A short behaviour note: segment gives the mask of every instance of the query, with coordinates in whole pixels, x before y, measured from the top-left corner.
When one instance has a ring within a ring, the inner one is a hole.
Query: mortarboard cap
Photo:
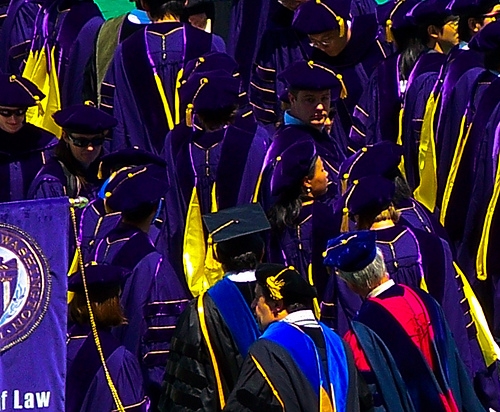
[[[447,7],[450,0],[423,0],[416,3],[408,12],[406,16],[412,22],[417,25],[426,24],[429,20],[433,21],[439,19],[444,19],[449,16],[451,16],[451,11]]]
[[[168,181],[166,169],[167,168],[153,164],[123,168],[112,174],[106,186],[104,196],[106,206],[113,211],[118,212],[125,212],[135,210],[144,204],[158,203],[168,190]]]
[[[332,100],[336,100],[347,96],[347,91],[341,75],[336,73],[333,69],[324,64],[319,64],[312,61],[299,61],[290,65],[283,71],[279,74],[278,78],[286,84],[288,90],[292,89],[299,90],[331,90]]]
[[[18,108],[29,107],[39,105],[41,100],[45,99],[45,96],[37,87],[34,83],[20,76],[14,75],[0,74],[0,105],[6,107],[20,107]]]
[[[339,169],[339,175],[342,180],[343,188],[343,193],[354,180],[358,180],[366,176],[379,175],[391,179],[397,174],[398,169],[403,153],[403,147],[390,141],[384,141],[364,147],[343,161]]]
[[[281,264],[265,263],[257,266],[255,275],[258,283],[264,288],[268,290],[271,296],[275,300],[284,300],[285,305],[296,303],[312,303],[313,299],[317,297],[315,289],[305,280],[293,266],[288,267]]]
[[[193,73],[180,89],[181,97],[182,101],[188,102],[186,112],[186,120],[189,125],[193,113],[204,110],[214,110],[238,104],[239,98],[240,80],[223,70],[217,70],[209,72],[197,72]]]
[[[387,14],[379,17],[382,26],[385,26],[386,30],[386,37],[389,42],[393,40],[391,29],[397,30],[402,28],[407,27],[414,25],[414,22],[407,16],[408,12],[421,0],[400,0],[392,3],[394,4],[390,10],[386,9],[384,10]]]
[[[499,3],[498,0],[453,0],[448,4],[448,8],[453,15],[485,15],[487,14],[493,16],[499,13],[500,10],[493,11],[491,14],[489,12]]]
[[[477,34],[473,36],[468,45],[469,49],[477,51],[482,52],[494,51],[500,49],[500,21],[493,21],[482,28]]]
[[[361,231],[345,233],[335,238],[328,241],[326,250],[324,253],[324,265],[330,267],[337,269],[344,272],[355,272],[363,269],[373,262],[376,256],[376,236],[375,231],[365,230]]]
[[[117,120],[103,111],[90,105],[79,104],[70,106],[64,109],[60,110],[53,114],[53,117],[56,124],[65,129],[75,133],[88,134],[97,134],[113,128],[117,125]]]
[[[235,77],[239,77],[238,70],[238,64],[232,57],[225,53],[219,52],[209,52],[195,59],[188,61],[185,66],[183,72],[183,78],[182,85],[193,73],[202,72],[208,72],[218,70],[224,71]]]
[[[276,165],[273,171],[270,184],[271,188],[271,195],[278,196],[291,188],[299,187],[303,179],[309,175],[313,162],[317,157],[316,149],[312,140],[306,140],[294,144],[287,148],[281,155],[276,158]]]
[[[259,203],[252,203],[221,210],[215,213],[208,214],[203,216],[203,220],[214,243],[217,243],[235,238],[267,230],[271,227],[265,213]]]
[[[339,37],[345,36],[345,22],[351,18],[350,14],[351,0],[310,0],[303,3],[295,10],[292,25],[293,28],[307,34],[316,34],[334,30],[339,30]]]
[[[341,198],[336,205],[336,212],[342,212],[343,216],[341,232],[348,231],[348,218],[358,215],[369,214],[375,217],[390,206],[394,197],[395,186],[393,182],[381,176],[367,176],[358,180],[354,180],[352,184]]]
[[[103,179],[103,174],[106,178],[112,171],[116,171],[124,167],[137,166],[151,164],[155,164],[162,167],[166,167],[166,161],[162,158],[150,152],[135,147],[133,148],[128,148],[107,154],[101,158],[101,162],[99,168],[99,179]]]
[[[117,266],[101,264],[97,264],[95,261],[85,266],[84,271],[87,287],[91,289],[96,286],[100,289],[106,286],[111,286],[120,285],[125,276],[125,272],[123,268]],[[74,292],[83,291],[84,289],[81,271],[79,271],[68,278],[68,290]]]

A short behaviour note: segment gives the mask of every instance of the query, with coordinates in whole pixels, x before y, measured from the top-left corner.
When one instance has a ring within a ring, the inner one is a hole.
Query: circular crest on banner
[[[51,284],[51,276],[48,263],[41,249],[33,238],[25,232],[17,227],[0,222],[0,352],[5,351],[25,339],[33,332],[43,319],[49,303]]]

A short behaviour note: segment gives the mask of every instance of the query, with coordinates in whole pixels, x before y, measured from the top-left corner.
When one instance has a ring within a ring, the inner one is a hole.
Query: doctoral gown
[[[195,411],[201,409],[215,411],[221,411],[221,400],[225,402],[236,383],[241,367],[251,345],[260,335],[255,319],[250,308],[254,295],[256,280],[240,278],[250,274],[254,275],[252,271],[236,274],[229,274],[203,294],[193,300],[181,316],[171,343],[171,353],[166,370],[160,407],[160,411]],[[230,280],[240,277],[239,281]],[[217,377],[215,369],[220,373]]]
[[[28,190],[31,184],[38,172],[51,157],[53,148],[57,142],[55,136],[35,126],[26,123],[18,132],[13,134],[0,131],[0,179],[2,183],[0,186],[0,202],[5,202],[23,200],[27,199]]]
[[[180,122],[178,89],[183,67],[186,62],[211,51],[225,51],[220,39],[191,26],[176,22],[165,22],[150,25],[134,33],[118,46],[101,88],[101,108],[113,115],[118,121],[118,125],[114,130],[109,152],[135,146],[159,155],[163,148],[168,131]]]
[[[69,331],[68,335],[67,350],[66,402],[66,412],[112,411],[117,409],[106,379],[105,373],[95,345],[94,337],[88,325],[74,325]],[[145,412],[149,401],[144,397],[143,380],[137,358],[120,344],[108,329],[99,329],[98,334],[108,370],[121,402],[127,411]]]

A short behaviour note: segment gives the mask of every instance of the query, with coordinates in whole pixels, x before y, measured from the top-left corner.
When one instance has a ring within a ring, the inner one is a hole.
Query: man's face
[[[12,134],[17,132],[23,127],[26,116],[27,108],[13,107],[8,107],[0,106],[0,129],[8,133]]]
[[[442,29],[438,34],[437,41],[442,49],[443,53],[448,54],[453,47],[459,43],[458,26],[458,19],[454,19],[449,21],[444,25]]]
[[[340,30],[331,30],[322,33],[309,35],[310,45],[319,49],[331,57],[335,57],[339,55],[345,48],[347,44],[349,38],[348,34],[340,37]]]
[[[327,119],[330,108],[330,104],[331,94],[330,90],[315,91],[299,90],[296,96],[290,93],[289,96],[291,106],[290,111],[291,114],[305,123],[319,130],[322,130]]]
[[[284,6],[286,8],[292,11],[295,11],[300,5],[306,1],[307,0],[278,0],[278,2]]]
[[[98,158],[101,152],[105,137],[103,134],[91,135],[87,134],[71,133],[64,132],[63,138],[68,144],[73,157],[85,168],[86,168]]]
[[[266,302],[263,292],[262,288],[258,283],[255,288],[255,297],[252,303],[252,308],[255,312],[256,318],[260,328],[263,332],[270,324],[276,320],[276,318],[271,308]]]

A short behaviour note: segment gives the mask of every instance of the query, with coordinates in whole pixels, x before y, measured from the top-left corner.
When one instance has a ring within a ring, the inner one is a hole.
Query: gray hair
[[[339,277],[358,290],[364,290],[368,289],[371,290],[380,284],[381,280],[386,276],[386,269],[383,255],[380,249],[377,246],[376,251],[376,257],[366,268],[353,272],[347,272],[338,270]]]

